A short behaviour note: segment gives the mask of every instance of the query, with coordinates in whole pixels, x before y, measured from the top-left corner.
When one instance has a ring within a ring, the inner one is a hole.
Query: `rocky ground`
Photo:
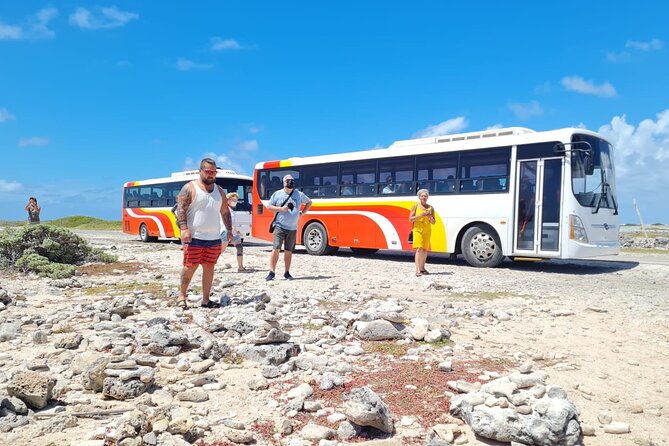
[[[429,259],[429,276],[415,277],[411,256],[383,254],[361,259],[344,250],[335,256],[313,257],[297,251],[292,272],[297,280],[264,282],[270,247],[262,242],[245,246],[245,262],[252,272],[237,273],[232,249],[225,253],[217,265],[214,300],[222,302],[222,309],[199,309],[199,273],[195,278],[188,311],[173,306],[181,263],[180,245],[167,242],[144,244],[120,233],[81,231],[91,244],[117,254],[120,262],[107,265],[84,265],[73,279],[54,280],[0,271],[0,444],[83,445],[220,445],[240,443],[331,446],[364,440],[373,445],[430,444],[501,444],[484,437],[520,444],[669,445],[668,405],[669,309],[665,294],[669,284],[669,255],[653,250],[651,254],[623,254],[613,260],[525,263],[506,262],[497,269],[474,269],[460,260]]]

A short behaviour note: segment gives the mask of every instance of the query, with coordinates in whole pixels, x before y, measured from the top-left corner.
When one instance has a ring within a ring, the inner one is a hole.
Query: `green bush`
[[[30,253],[18,259],[15,266],[18,270],[25,272],[34,272],[41,276],[56,279],[72,277],[75,272],[75,266],[60,263],[50,262],[48,258],[35,253]]]
[[[42,225],[30,225],[19,229],[13,228],[8,228],[0,232],[0,263],[9,266],[13,266],[22,271],[32,271],[44,276],[55,278],[69,277],[74,274],[74,265],[80,264],[87,261],[111,263],[117,260],[115,256],[107,254],[99,249],[90,247],[84,239],[64,228]]]

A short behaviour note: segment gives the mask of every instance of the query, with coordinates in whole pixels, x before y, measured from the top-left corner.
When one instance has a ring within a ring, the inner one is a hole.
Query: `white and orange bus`
[[[122,224],[123,232],[134,235],[139,235],[140,241],[154,241],[160,238],[180,238],[180,232],[172,209],[176,203],[176,198],[182,188],[186,183],[199,177],[199,170],[172,173],[171,177],[144,180],[125,183],[123,189],[122,216]],[[235,210],[235,215],[245,237],[250,236],[251,228],[252,178],[248,176],[238,174],[233,171],[218,168],[215,182],[222,187],[226,193],[237,192],[240,198]]]
[[[387,148],[338,154],[297,158],[257,163],[254,174],[253,201],[253,237],[272,240],[268,228],[273,215],[265,206],[273,192],[282,187],[281,178],[288,173],[294,177],[298,188],[313,200],[311,210],[299,220],[298,243],[303,244],[309,254],[319,255],[333,253],[340,247],[348,247],[358,253],[371,253],[377,250],[411,250],[408,238],[411,228],[408,218],[411,207],[417,202],[416,191],[424,188],[430,191],[429,203],[434,206],[437,221],[432,231],[431,252],[461,254],[473,266],[493,267],[499,265],[505,257],[574,259],[619,253],[618,220],[612,146],[601,135],[584,129],[570,128],[537,132],[529,129],[514,127],[453,135],[398,141]]]

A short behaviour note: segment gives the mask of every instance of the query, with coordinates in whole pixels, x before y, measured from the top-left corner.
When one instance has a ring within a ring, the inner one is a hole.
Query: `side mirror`
[[[594,172],[594,167],[593,152],[591,148],[587,149],[587,150],[580,152],[581,156],[581,159],[583,163],[584,170],[586,175],[592,175]]]

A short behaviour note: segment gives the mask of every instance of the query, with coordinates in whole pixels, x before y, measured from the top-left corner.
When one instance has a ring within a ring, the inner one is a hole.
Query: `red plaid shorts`
[[[206,265],[215,265],[221,253],[221,240],[205,240],[193,239],[190,244],[183,244],[183,266],[190,266],[203,264]]]

